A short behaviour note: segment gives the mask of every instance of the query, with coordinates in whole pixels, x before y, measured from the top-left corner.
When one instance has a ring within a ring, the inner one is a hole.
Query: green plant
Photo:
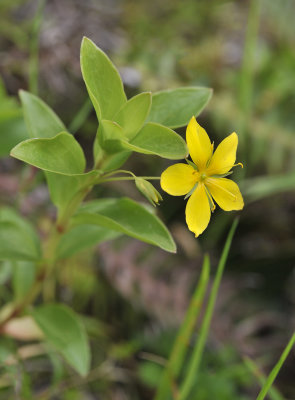
[[[62,268],[66,260],[78,252],[97,243],[125,234],[156,246],[170,252],[176,252],[174,240],[165,226],[149,208],[128,198],[101,198],[83,202],[94,186],[110,181],[131,180],[149,188],[143,193],[155,204],[153,187],[148,181],[158,177],[137,177],[130,171],[119,169],[133,152],[173,159],[181,159],[187,155],[187,148],[183,139],[171,129],[187,124],[192,115],[197,115],[205,107],[211,96],[211,90],[206,88],[181,88],[153,94],[146,92],[127,100],[119,73],[106,55],[88,39],[84,37],[81,49],[81,65],[83,77],[99,123],[93,146],[93,168],[87,171],[84,153],[74,136],[69,133],[61,120],[43,101],[33,94],[23,91],[20,94],[28,136],[27,140],[21,141],[10,151],[12,156],[44,171],[51,199],[57,210],[57,217],[47,237],[42,242],[34,227],[16,211],[8,207],[2,208],[0,214],[0,257],[7,265],[11,265],[15,285],[14,298],[2,308],[0,315],[0,331],[6,335],[22,339],[22,335],[38,341],[43,339],[69,363],[80,375],[85,376],[90,370],[91,360],[87,334],[81,319],[70,307],[57,302],[47,285],[58,269]],[[35,301],[41,292],[49,301],[42,305]],[[14,145],[14,138],[10,137],[6,150]],[[41,350],[47,352],[46,347]]]
[[[35,393],[29,374],[24,366],[24,360],[42,355],[51,360],[53,377],[45,389],[38,394],[38,399],[46,399],[56,395],[68,386],[67,397],[79,396],[79,391],[70,391],[77,381],[95,380],[107,372],[117,373],[116,365],[90,349],[89,336],[94,335],[100,339],[102,348],[108,341],[108,328],[101,323],[75,311],[73,307],[62,303],[55,292],[54,283],[56,275],[68,266],[81,250],[89,249],[92,245],[116,238],[124,234],[174,253],[177,246],[168,230],[150,207],[128,198],[93,198],[94,187],[112,181],[133,181],[142,194],[155,206],[162,198],[150,181],[160,177],[151,176],[136,176],[132,171],[120,169],[133,152],[175,160],[186,158],[188,154],[186,143],[173,129],[187,125],[193,115],[199,115],[211,97],[211,89],[196,87],[181,88],[154,93],[144,92],[127,100],[119,73],[106,55],[90,40],[84,37],[81,49],[81,65],[83,77],[98,120],[97,132],[93,142],[93,167],[86,170],[86,161],[83,149],[56,114],[37,96],[24,91],[19,92],[27,130],[20,135],[5,137],[5,155],[10,150],[12,156],[44,172],[51,200],[56,208],[56,218],[50,227],[49,234],[42,238],[35,227],[12,207],[2,207],[0,211],[0,238],[1,282],[11,281],[8,292],[1,295],[2,307],[0,311],[0,331],[3,335],[0,342],[0,358],[3,372],[0,382],[1,388],[12,387],[20,370],[22,376],[16,392],[24,399],[30,399]],[[184,320],[176,339],[169,359],[160,377],[158,366],[151,364],[141,369],[142,377],[152,385],[151,375],[158,378],[156,400],[176,399],[183,400],[200,396],[198,380],[207,379],[205,386],[211,385],[212,379],[201,371],[205,346],[221,280],[232,240],[237,224],[235,220],[229,233],[216,272],[206,306],[203,305],[210,277],[210,257],[205,257],[201,276]],[[256,399],[261,400],[268,394],[278,397],[278,392],[269,389],[294,343],[294,334],[279,361],[268,378],[260,379],[263,388]],[[110,354],[116,361],[136,352],[139,346],[135,341],[111,349]],[[212,394],[224,386],[223,397],[229,394],[236,395],[235,389],[221,380],[212,391]],[[3,94],[3,104],[16,111],[22,129],[24,124],[17,105]],[[192,340],[194,327],[203,306],[204,313],[196,343]],[[28,340],[34,343],[24,348],[18,348],[16,340]],[[68,365],[76,371],[65,380],[64,365]],[[263,196],[272,190],[273,182],[265,188],[258,182]],[[187,349],[190,342],[194,343],[190,355]],[[254,190],[253,198],[260,193]],[[10,126],[13,133],[18,131]],[[289,181],[281,184],[289,186]]]

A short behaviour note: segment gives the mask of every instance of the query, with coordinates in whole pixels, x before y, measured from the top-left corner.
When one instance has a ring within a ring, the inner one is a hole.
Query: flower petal
[[[207,227],[210,220],[211,214],[210,207],[204,184],[203,183],[199,183],[196,189],[191,196],[188,201],[186,208],[186,221],[189,229],[194,233],[197,238]]]
[[[244,206],[244,201],[238,186],[236,183],[229,179],[223,178],[208,178],[206,181],[206,185],[215,200],[222,209],[226,211],[237,210],[241,210]]]
[[[213,155],[207,170],[207,175],[219,175],[227,173],[233,166],[235,162],[236,158],[236,154],[238,142],[238,135],[234,132],[224,139],[219,145]]]
[[[177,196],[181,196],[186,194],[193,188],[196,183],[198,179],[199,174],[192,166],[185,164],[181,163],[177,163],[169,167],[162,173],[160,182],[162,189],[171,195]]]
[[[187,127],[186,134],[186,139],[190,155],[192,159],[200,171],[205,169],[209,159],[212,155],[212,147],[211,142],[205,130],[199,125],[194,117],[192,117]]]

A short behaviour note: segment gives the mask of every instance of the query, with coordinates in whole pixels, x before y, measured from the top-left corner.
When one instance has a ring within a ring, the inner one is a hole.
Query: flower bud
[[[137,188],[146,198],[153,206],[155,206],[160,203],[158,202],[163,200],[161,195],[154,187],[150,182],[142,178],[138,177],[136,177],[135,182]]]

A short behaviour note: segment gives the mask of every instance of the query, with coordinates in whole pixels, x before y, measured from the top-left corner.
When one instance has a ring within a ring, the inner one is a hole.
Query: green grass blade
[[[29,64],[29,87],[30,91],[34,94],[38,94],[38,82],[39,60],[39,40],[41,27],[46,0],[39,0],[36,13],[33,22],[30,45],[29,48],[30,53]]]
[[[291,338],[283,352],[279,360],[268,376],[259,394],[258,395],[256,400],[263,400],[268,393],[281,368],[287,357],[293,346],[295,342],[295,333],[294,333]]]
[[[192,355],[188,370],[183,383],[181,386],[179,394],[177,397],[177,400],[182,400],[191,399],[190,394],[197,377],[198,370],[202,357],[210,326],[211,321],[217,296],[223,272],[231,245],[232,239],[238,223],[238,219],[235,219],[230,230],[218,265],[212,288],[210,294],[207,307],[205,311],[204,319],[203,319],[198,339]]]
[[[252,374],[253,374],[253,376],[257,378],[257,380],[260,384],[262,387],[265,383],[267,378],[254,361],[247,357],[244,357],[244,363]],[[284,398],[280,393],[275,387],[273,387],[269,389],[269,393],[268,393],[270,400],[284,400]]]
[[[164,371],[159,384],[156,395],[155,400],[166,400],[171,392],[171,390],[173,383],[177,378],[180,372],[189,344],[190,339],[195,325],[200,313],[201,308],[209,281],[210,269],[210,263],[209,256],[205,255],[200,278],[197,286],[195,290],[191,301],[173,347],[170,358]]]

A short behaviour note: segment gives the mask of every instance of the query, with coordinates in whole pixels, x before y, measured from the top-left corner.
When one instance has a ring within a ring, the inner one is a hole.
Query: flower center
[[[207,178],[206,172],[205,174],[204,172],[200,174],[200,180],[203,181]]]

